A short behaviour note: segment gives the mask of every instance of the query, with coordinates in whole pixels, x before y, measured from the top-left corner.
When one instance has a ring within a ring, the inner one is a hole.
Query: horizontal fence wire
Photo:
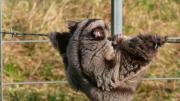
[[[25,33],[13,32],[9,32],[3,31],[5,32],[0,32],[2,34],[7,34],[13,36],[11,37],[18,36],[49,36],[49,34],[44,34],[40,33],[42,34],[38,33]]]
[[[12,85],[26,85],[39,84],[65,84],[68,82],[64,80],[61,81],[39,81],[25,82],[15,82],[5,83],[4,81],[3,85],[5,86]],[[164,80],[180,80],[180,78],[178,77],[176,77],[172,78],[174,77],[163,78],[149,77],[150,78],[145,78],[142,80],[147,81],[147,80],[150,81]]]
[[[5,86],[12,85],[26,85],[39,84],[65,84],[68,82],[63,80],[61,81],[39,81],[25,82],[15,82],[5,83],[4,81],[3,85]]]
[[[145,78],[142,80],[152,80],[150,81],[159,80],[180,80],[180,77],[169,77],[165,78],[157,77],[148,77],[150,78]]]
[[[1,42],[6,44],[7,43],[45,43],[50,41],[48,40],[18,40],[16,41],[3,41]]]

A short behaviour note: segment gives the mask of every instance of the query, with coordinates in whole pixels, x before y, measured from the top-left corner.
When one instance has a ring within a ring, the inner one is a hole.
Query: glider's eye
[[[102,27],[98,27],[94,29],[93,29],[91,33],[92,35],[95,40],[103,40],[105,37],[105,33],[103,28]]]

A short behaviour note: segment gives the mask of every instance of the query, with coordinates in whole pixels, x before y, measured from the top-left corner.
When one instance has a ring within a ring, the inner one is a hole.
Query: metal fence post
[[[122,21],[123,23],[122,16],[122,10],[123,0],[112,0],[111,2],[111,6],[112,12],[111,10],[112,14],[112,18],[111,16],[112,20],[112,22],[111,27],[112,25],[112,35],[122,34]]]
[[[0,83],[1,87],[0,88],[1,92],[0,90],[1,94],[0,95],[0,100],[3,101],[3,41],[2,43],[3,39],[2,41],[3,37],[2,39],[2,34],[1,32],[0,34],[0,80],[1,78]],[[0,0],[0,31],[2,32],[2,0]]]

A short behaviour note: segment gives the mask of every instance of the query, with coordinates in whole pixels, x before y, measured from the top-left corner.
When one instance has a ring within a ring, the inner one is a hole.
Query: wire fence
[[[17,43],[46,43],[50,41],[48,40],[26,40],[12,41],[3,41],[1,38],[1,53],[3,50],[2,46],[6,44]],[[68,83],[65,81],[36,81],[32,82],[15,82],[5,83],[4,81],[3,85],[9,85],[13,84],[11,85],[20,84],[25,84],[23,85],[28,84],[40,84],[44,83],[48,84],[57,83]],[[171,77],[163,78],[149,77],[150,78],[145,78],[142,80],[153,80],[151,81],[158,80],[180,80],[180,77]],[[3,54],[1,54],[2,64],[3,64],[3,58]],[[3,69],[3,65],[2,65],[1,64],[1,69]]]
[[[42,84],[64,84],[68,82],[66,81],[40,81],[24,82],[3,82],[3,67],[4,69],[3,64],[3,57],[4,59],[3,54],[3,45],[7,44],[16,43],[45,43],[50,41],[48,40],[27,40],[11,41],[3,41],[2,35],[3,36],[1,32],[1,44],[0,48],[1,52],[0,56],[1,58],[1,101],[3,100],[3,88],[4,86],[15,85],[27,85]],[[145,78],[142,80],[150,80],[154,81],[159,80],[180,80],[180,77],[176,77],[160,78],[151,77],[149,78]]]
[[[1,101],[3,101],[3,89],[5,86],[18,85],[30,85],[45,84],[65,84],[68,82],[66,81],[61,80],[63,81],[37,81],[21,82],[3,82],[3,75],[4,77],[3,72],[3,67],[4,69],[3,64],[3,57],[4,59],[3,54],[3,45],[15,43],[25,43],[23,44],[30,43],[46,43],[50,41],[48,40],[27,40],[11,41],[3,41],[2,34],[1,32],[1,41],[0,39],[1,43],[0,49],[1,51],[1,57],[0,55],[1,59]],[[180,77],[171,77],[163,78],[149,77],[150,78],[146,78],[142,79],[145,81],[149,81],[149,80],[153,81],[162,80],[180,80]]]
[[[1,101],[3,100],[3,88],[4,86],[15,85],[27,85],[42,84],[64,84],[68,82],[66,81],[37,81],[21,82],[3,82],[3,75],[4,77],[3,70],[4,72],[3,68],[4,70],[3,61],[4,61],[3,52],[6,52],[4,51],[3,50],[3,46],[7,44],[22,43],[46,43],[50,41],[48,40],[27,40],[11,41],[7,41],[3,40],[3,33],[1,33],[0,36],[0,61],[1,69],[0,67],[1,75],[0,73],[1,79],[0,77],[1,81],[0,79],[1,83]],[[143,80],[150,80],[154,81],[161,80],[180,80],[180,77],[173,77],[161,78],[152,77],[148,78],[144,78]],[[0,26],[3,26],[2,25],[2,10],[1,8],[0,17]],[[2,27],[0,29],[1,32],[2,28]]]

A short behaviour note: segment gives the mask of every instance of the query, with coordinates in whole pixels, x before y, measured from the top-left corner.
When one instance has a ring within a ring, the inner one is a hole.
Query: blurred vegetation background
[[[63,23],[67,20],[79,20],[87,18],[99,18],[103,19],[110,24],[111,10],[111,0],[41,0],[3,0],[3,31],[9,31],[35,33],[46,33],[56,31],[67,31]],[[64,72],[64,66],[61,58],[56,50],[52,47],[50,43],[16,43],[12,44],[6,44],[3,46],[4,52],[4,82],[13,82],[36,81],[66,80]],[[123,5],[123,34],[132,36],[139,33],[150,32],[156,33],[159,35],[180,36],[180,0],[124,0]],[[4,87],[4,97],[5,101],[87,101],[87,98],[82,93],[74,91],[70,88],[68,84],[35,84],[33,85],[13,85]],[[166,80],[162,81],[143,81],[137,91],[134,101],[180,101],[180,80]],[[180,45],[176,44],[167,44],[162,47],[154,60],[146,77],[180,77]],[[37,40],[48,39],[45,37],[12,37],[4,34],[3,39],[6,40]]]

